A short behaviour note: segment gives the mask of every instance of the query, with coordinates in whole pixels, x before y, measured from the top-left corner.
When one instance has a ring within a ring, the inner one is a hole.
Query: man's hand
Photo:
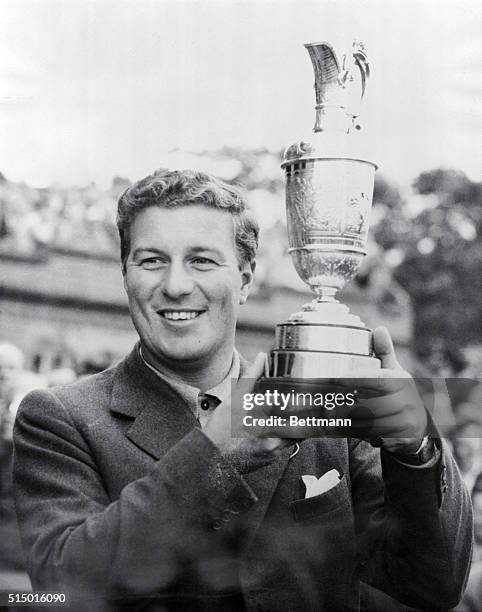
[[[207,424],[203,431],[225,456],[233,454],[240,455],[265,455],[273,453],[287,444],[286,440],[275,437],[248,437],[245,428],[241,434],[242,402],[242,395],[252,392],[258,378],[265,375],[267,360],[266,353],[259,353],[254,362],[247,370],[232,389],[231,396],[234,400],[232,405],[227,401],[220,404]]]
[[[381,369],[359,371],[355,377],[326,381],[320,380],[321,386],[318,390],[356,391],[356,405],[349,411],[336,409],[330,412],[329,417],[351,417],[351,428],[343,428],[338,435],[355,437],[371,441],[380,439],[385,450],[401,455],[413,454],[418,450],[427,428],[427,415],[413,378],[398,363],[389,333],[385,328],[379,327],[374,332],[374,350],[381,363]],[[216,444],[223,454],[239,454],[264,455],[272,453],[297,439],[326,434],[323,430],[310,427],[289,426],[242,427],[242,418],[245,413],[242,406],[243,395],[252,393],[257,380],[265,374],[266,357],[264,353],[260,353],[253,364],[232,390],[233,405],[221,404],[215,412],[203,432]],[[321,409],[290,406],[284,413],[275,407],[269,407],[265,405],[249,414],[261,416],[296,414],[300,416],[321,416]],[[313,390],[314,379],[308,382]],[[271,379],[275,388],[275,379]],[[337,435],[332,430],[330,435]]]
[[[381,369],[369,369],[360,371],[348,378],[321,379],[309,379],[301,386],[299,380],[290,384],[289,379],[269,379],[269,387],[290,393],[291,389],[307,395],[340,392],[354,395],[356,401],[352,407],[318,407],[301,403],[290,404],[285,410],[267,403],[252,410],[249,414],[258,417],[287,417],[294,414],[304,420],[305,424],[310,417],[351,419],[351,425],[338,428],[330,428],[299,424],[291,425],[287,424],[249,428],[257,437],[268,436],[294,440],[307,437],[330,436],[338,436],[359,438],[372,442],[380,442],[384,449],[400,456],[410,455],[416,453],[426,433],[428,420],[427,414],[415,383],[411,376],[401,367],[395,355],[393,344],[388,331],[382,326],[373,331],[374,352],[381,362]],[[259,370],[250,376],[259,376],[263,372]],[[250,393],[254,385],[252,385],[243,392]]]
[[[370,440],[381,438],[382,446],[387,451],[402,455],[416,453],[427,430],[427,414],[413,379],[400,365],[396,357],[392,341],[386,328],[380,327],[374,330],[373,338],[375,355],[381,360],[381,370],[357,372],[357,406],[351,414],[353,430],[359,431],[358,437]],[[349,379],[352,385],[356,381]]]

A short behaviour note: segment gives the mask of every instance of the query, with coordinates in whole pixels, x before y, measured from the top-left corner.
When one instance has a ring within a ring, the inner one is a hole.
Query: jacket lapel
[[[127,438],[137,446],[158,460],[176,443],[190,431],[198,425],[195,415],[180,395],[166,383],[147,368],[142,362],[136,345],[130,355],[118,366],[113,385],[111,405],[112,412],[133,418],[133,422],[126,431]]]
[[[156,459],[160,459],[169,449],[194,428],[199,425],[192,411],[180,395],[166,383],[158,377],[143,364],[136,345],[130,355],[118,366],[113,386],[111,408],[113,412],[134,419],[126,431],[126,435],[129,440]],[[276,457],[268,463],[243,474],[244,479],[258,497],[258,502],[251,508],[246,517],[250,532],[254,533],[263,519],[279,482],[288,464],[289,459],[293,451],[293,446],[288,446],[280,451]],[[250,364],[241,357],[241,376]]]

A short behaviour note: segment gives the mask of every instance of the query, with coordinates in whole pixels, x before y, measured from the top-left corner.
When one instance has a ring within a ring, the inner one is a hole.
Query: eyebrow
[[[204,246],[200,245],[189,249],[189,252],[194,254],[205,253],[210,253],[216,255],[221,259],[225,259],[225,257],[221,251],[214,247],[210,246]],[[149,247],[139,247],[135,249],[132,255],[133,259],[143,253],[150,253],[167,256],[167,254],[161,249],[154,247]]]

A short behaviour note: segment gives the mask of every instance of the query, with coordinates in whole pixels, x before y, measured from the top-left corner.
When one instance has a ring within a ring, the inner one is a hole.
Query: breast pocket
[[[327,515],[335,510],[339,512],[350,507],[350,493],[347,481],[344,474],[338,484],[334,487],[327,491],[318,495],[305,499],[296,500],[291,503],[291,508],[294,518],[299,521],[309,520],[322,515]]]

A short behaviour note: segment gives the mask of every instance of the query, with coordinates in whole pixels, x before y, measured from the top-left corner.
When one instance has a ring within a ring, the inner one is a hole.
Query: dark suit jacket
[[[454,606],[461,595],[469,565],[472,532],[469,500],[448,450],[444,446],[440,461],[432,467],[414,468],[401,464],[388,454],[355,439],[313,439],[302,441],[299,453],[290,459],[293,447],[286,448],[271,462],[263,464],[226,460],[198,428],[194,415],[173,389],[145,367],[135,350],[116,367],[72,385],[29,393],[18,412],[15,435],[15,479],[17,513],[34,589],[69,593],[69,610],[192,610],[309,611],[358,609],[358,582],[363,579],[410,606],[432,609]],[[335,467],[344,477],[331,491],[305,500],[302,474],[319,476]]]

